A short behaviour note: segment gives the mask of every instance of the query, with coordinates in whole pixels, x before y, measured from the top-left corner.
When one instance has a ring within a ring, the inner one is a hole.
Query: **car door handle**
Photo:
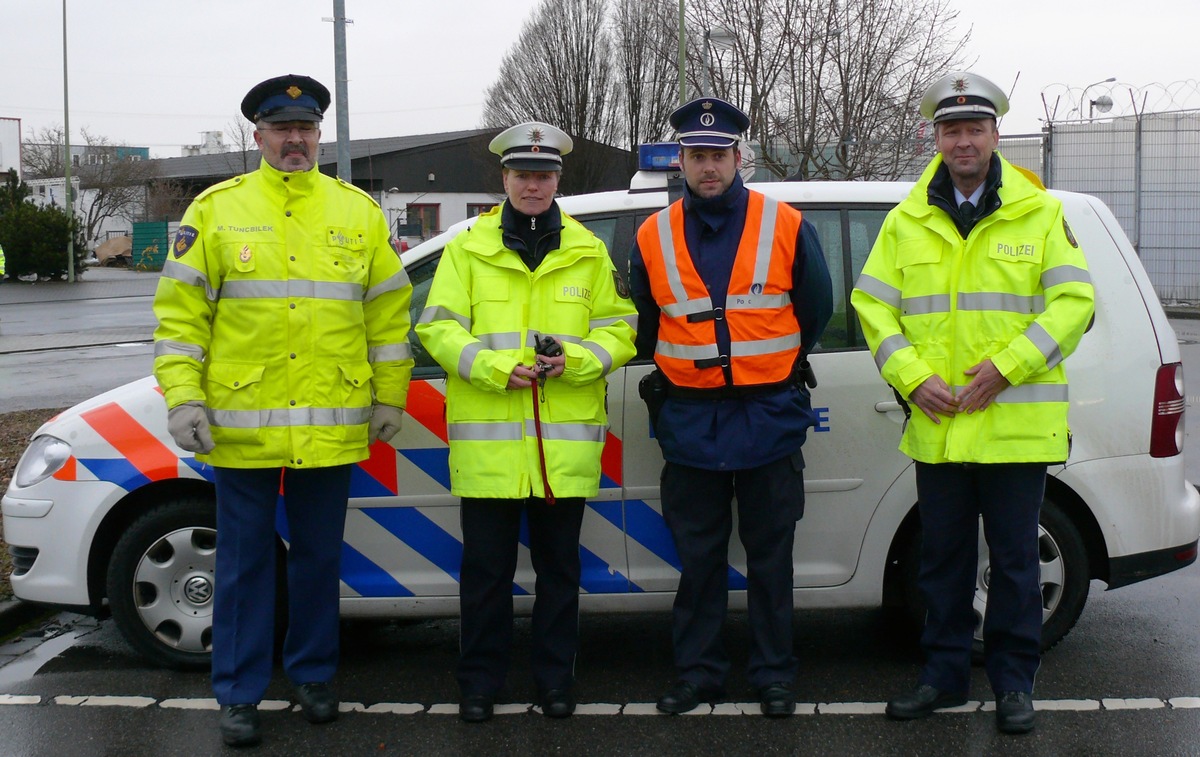
[[[876,412],[884,414],[894,411],[901,411],[902,408],[898,402],[894,400],[887,401],[876,402],[875,407]]]

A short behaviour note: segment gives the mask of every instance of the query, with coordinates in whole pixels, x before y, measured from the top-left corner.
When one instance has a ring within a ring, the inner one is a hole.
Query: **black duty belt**
[[[670,398],[709,400],[742,399],[779,393],[788,388],[797,387],[798,383],[794,379],[790,378],[784,381],[768,384],[706,388],[679,387],[668,383],[666,389],[666,394]]]

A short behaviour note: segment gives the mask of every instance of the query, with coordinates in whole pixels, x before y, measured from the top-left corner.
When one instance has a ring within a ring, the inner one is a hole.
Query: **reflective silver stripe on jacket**
[[[315,426],[331,427],[356,425],[368,423],[372,410],[371,406],[352,408],[287,408],[244,410],[224,410],[208,408],[208,417],[214,427],[252,429],[257,428]]]
[[[220,296],[220,291],[213,288],[204,274],[197,270],[168,257],[161,276],[180,282],[184,285],[205,288],[206,298],[212,302],[217,302]]]
[[[475,335],[485,349],[496,350],[518,350],[522,348],[521,336],[520,332],[495,332]]]
[[[368,361],[371,363],[379,363],[412,359],[411,345],[407,342],[399,343],[387,344],[369,348],[368,353]]]
[[[910,341],[902,334],[897,333],[890,336],[881,341],[876,351],[875,360],[877,367],[881,372],[888,359],[896,352],[902,349],[912,346]]]
[[[948,313],[950,309],[950,296],[946,294],[901,298],[899,306],[903,315],[926,315],[940,313]]]
[[[1063,265],[1047,269],[1041,275],[1041,285],[1044,290],[1065,283],[1091,283],[1090,275],[1088,271],[1077,266]]]
[[[581,346],[590,351],[598,360],[602,366],[602,375],[608,375],[612,370],[613,360],[611,354],[597,343],[593,341],[581,341]]]
[[[542,439],[547,440],[583,442],[604,442],[607,430],[605,425],[573,423],[552,423],[542,419]],[[525,423],[525,432],[527,436],[534,437],[537,433],[536,422],[531,418],[526,418]]]
[[[1063,358],[1059,344],[1039,323],[1034,322],[1025,330],[1024,335],[1035,345],[1045,358],[1047,369],[1055,367]]]
[[[1023,384],[1006,388],[997,395],[995,402],[1006,404],[1055,402],[1069,402],[1068,389],[1067,384]],[[966,386],[955,386],[955,395],[959,394],[967,388]]]
[[[157,340],[154,345],[154,354],[155,358],[167,355],[180,355],[192,358],[198,361],[203,361],[205,354],[205,350],[201,346],[189,343],[170,340]]]
[[[790,291],[772,295],[738,294],[727,294],[725,310],[773,309],[790,306],[792,302]]]
[[[588,327],[590,331],[608,326],[620,322],[625,322],[636,331],[637,325],[637,315],[630,315],[628,316],[622,316],[589,320]]]
[[[447,428],[447,437],[449,441],[518,441],[524,438],[524,423],[519,421],[495,423],[448,423]]]
[[[438,320],[448,320],[456,322],[465,329],[469,331],[471,324],[469,316],[461,315],[442,306],[431,305],[424,308],[421,315],[418,320],[418,324],[431,323]]]
[[[698,313],[707,313],[713,310],[712,299],[706,296],[698,299],[666,304],[661,308],[664,313],[673,318],[683,317]]]
[[[1022,314],[1041,314],[1044,309],[1044,297],[1040,295],[1026,296],[1006,293],[988,292],[960,292],[957,297],[957,306],[959,311],[998,311]]]
[[[366,293],[362,298],[364,302],[368,302],[386,293],[399,290],[409,285],[410,281],[407,273],[402,267],[398,272],[389,277],[385,280],[368,289]]]
[[[901,309],[901,290],[867,274],[861,274],[855,285],[856,288],[873,297],[884,304],[896,309]]]
[[[730,348],[731,356],[738,357],[754,356],[771,354],[801,347],[801,336],[799,332],[794,333],[768,339],[733,341]]]
[[[666,357],[690,360],[701,360],[718,358],[719,354],[716,344],[694,345],[680,345],[660,340],[656,343],[656,353]]]
[[[465,381],[470,381],[471,370],[473,363],[478,355],[485,347],[480,341],[474,341],[469,343],[465,346],[460,354],[457,364],[457,374]]]
[[[449,441],[484,441],[488,442],[511,441],[520,441],[527,437],[535,437],[537,433],[536,425],[532,418],[522,421],[509,421],[497,423],[450,423],[447,427],[447,437]],[[585,424],[556,424],[543,421],[542,428],[542,438],[547,440],[591,442],[603,442],[607,431],[605,425]]]
[[[360,301],[364,298],[361,285],[350,283],[298,280],[277,281],[273,280],[226,280],[222,286],[221,295],[228,298],[307,298],[342,301]]]
[[[756,253],[751,282],[765,283],[768,279],[772,255],[775,228],[779,205],[778,201],[768,197],[764,197],[762,215],[756,247]]]

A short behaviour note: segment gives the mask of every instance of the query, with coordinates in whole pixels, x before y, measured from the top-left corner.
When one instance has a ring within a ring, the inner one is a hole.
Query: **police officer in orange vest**
[[[682,199],[648,219],[640,228],[630,261],[630,289],[639,314],[638,355],[655,357],[656,373],[650,376],[667,395],[652,422],[665,460],[661,491],[662,513],[673,537],[682,568],[673,614],[673,641],[678,680],[656,703],[660,711],[678,714],[723,697],[730,664],[720,639],[727,603],[729,541],[732,529],[732,499],[737,498],[739,534],[747,555],[749,624],[752,642],[747,674],[767,717],[787,717],[795,712],[794,683],[798,665],[792,651],[794,531],[804,507],[802,443],[816,420],[800,370],[832,315],[831,279],[814,227],[796,210],[747,188],[740,177],[739,135],[749,126],[749,118],[732,104],[707,96],[681,106],[669,117],[680,144],[685,186]]]

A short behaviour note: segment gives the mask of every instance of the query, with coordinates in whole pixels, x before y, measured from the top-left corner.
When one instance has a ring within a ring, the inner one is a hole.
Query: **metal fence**
[[[1200,110],[1190,110],[1126,116],[1103,121],[1048,122],[1042,134],[1001,137],[1000,150],[1009,161],[1038,172],[1047,187],[1092,194],[1105,202],[1117,218],[1140,257],[1160,298],[1165,302],[1200,302]]]

